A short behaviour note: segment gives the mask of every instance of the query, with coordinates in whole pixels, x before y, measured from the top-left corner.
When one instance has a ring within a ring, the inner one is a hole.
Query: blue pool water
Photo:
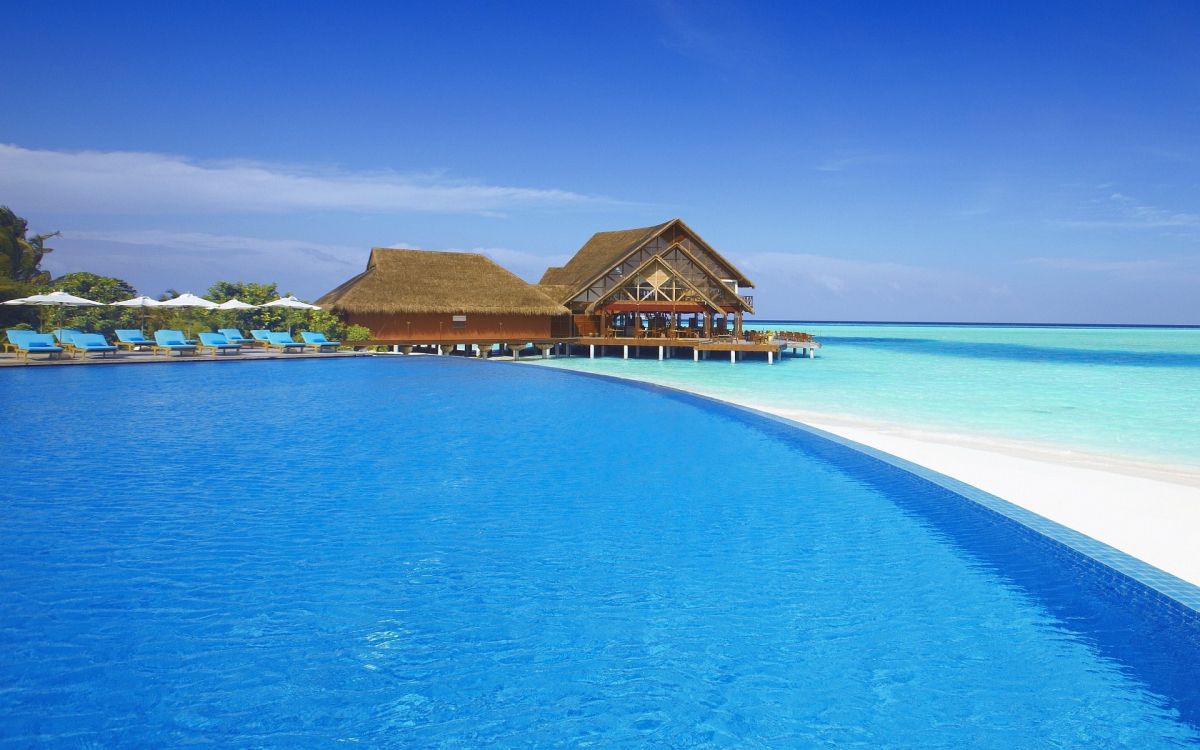
[[[1195,626],[1092,574],[1072,557],[929,482],[833,443],[746,413],[682,396],[545,369],[442,358],[382,359],[21,369],[0,372],[0,406],[7,456],[0,501],[0,746],[94,747],[205,744],[266,747],[391,746],[960,747],[1179,747],[1200,741],[1200,639]]]
[[[719,358],[697,364],[688,359],[656,362],[656,352],[646,349],[647,359],[624,361],[618,357],[590,360],[580,358],[553,360],[555,366],[611,374],[665,384],[724,398],[821,416],[844,417],[945,433],[1036,444],[1059,450],[1072,450],[1200,470],[1200,328],[1169,328],[791,323],[753,323],[754,328],[810,331],[824,344],[815,361],[786,361],[782,367],[734,366]]]

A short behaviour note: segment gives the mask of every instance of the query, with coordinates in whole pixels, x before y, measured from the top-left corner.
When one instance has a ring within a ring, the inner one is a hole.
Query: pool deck
[[[41,354],[24,358],[11,353],[0,355],[0,367],[31,367],[89,365],[158,364],[190,362],[222,362],[345,358],[350,357],[373,356],[369,353],[346,351],[320,353],[316,352],[289,353],[259,348],[247,348],[236,354],[217,354],[173,355],[154,354],[149,351],[119,352],[108,356],[88,355],[77,355],[73,357],[66,353],[53,359]]]

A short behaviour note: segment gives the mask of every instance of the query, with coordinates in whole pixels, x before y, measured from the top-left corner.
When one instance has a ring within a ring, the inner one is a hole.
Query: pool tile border
[[[1113,547],[978,488],[915,463],[798,421],[719,399],[668,386],[611,375],[555,368],[559,372],[617,382],[643,389],[676,395],[710,406],[717,406],[795,429],[869,456],[945,489],[1030,535],[1033,540],[1047,542],[1069,555],[1071,561],[1106,579],[1114,587],[1152,602],[1171,615],[1193,626],[1200,626],[1200,587],[1183,580]]]

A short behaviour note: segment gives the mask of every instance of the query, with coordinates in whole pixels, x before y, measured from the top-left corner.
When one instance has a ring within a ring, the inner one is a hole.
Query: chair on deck
[[[196,345],[188,343],[182,331],[167,329],[155,331],[154,336],[155,342],[153,351],[160,352],[169,357],[172,351],[178,351],[181,356],[185,354],[195,354],[197,349]]]
[[[221,328],[216,331],[223,336],[230,344],[253,345],[257,344],[254,338],[245,338],[239,328]]]
[[[306,346],[306,343],[295,342],[289,333],[285,332],[269,332],[268,346],[272,348],[278,348],[285,352],[294,351],[303,352]]]
[[[269,330],[261,329],[255,329],[250,331],[256,346],[270,347],[270,339],[271,333]]]
[[[70,351],[74,348],[73,341],[73,337],[77,334],[83,333],[81,330],[73,328],[58,328],[52,332],[57,344]]]
[[[12,351],[17,352],[18,348],[17,344],[18,340],[24,340],[24,337],[35,332],[29,329],[14,328],[6,330],[6,339],[2,344],[4,352]]]
[[[198,351],[202,353],[206,350],[211,350],[215,356],[225,352],[240,353],[241,345],[236,343],[232,343],[222,334],[210,332],[200,332],[199,339]]]
[[[341,341],[334,341],[328,340],[323,332],[302,331],[301,336],[304,342],[310,346],[314,347],[318,352],[331,348],[335,351],[341,345]]]
[[[12,347],[14,347],[19,357],[27,359],[30,353],[46,353],[50,359],[56,356],[60,357],[64,349],[56,344],[52,334],[45,334],[25,329],[7,329],[6,334]]]
[[[72,349],[84,355],[91,353],[100,353],[103,357],[118,351],[118,347],[109,343],[102,335],[94,333],[86,333],[78,332],[69,337]]]
[[[145,337],[141,330],[137,329],[118,329],[114,331],[117,338],[116,346],[120,348],[126,348],[132,351],[144,347],[154,350],[155,342]]]

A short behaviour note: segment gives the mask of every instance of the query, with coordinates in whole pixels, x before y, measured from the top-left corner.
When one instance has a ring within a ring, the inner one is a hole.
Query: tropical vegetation
[[[24,306],[0,306],[0,325],[7,327],[18,325],[40,326],[44,330],[58,324],[101,333],[111,337],[117,328],[177,328],[195,331],[232,326],[247,331],[252,329],[291,330],[302,328],[322,331],[333,340],[367,340],[371,332],[362,326],[347,327],[337,316],[322,310],[310,311],[276,307],[245,310],[207,310],[196,308],[135,308],[113,307],[107,304],[138,296],[138,291],[128,281],[88,272],[71,272],[55,278],[41,268],[42,257],[53,250],[44,243],[60,233],[28,236],[28,223],[6,207],[0,207],[0,301],[58,290],[106,304],[100,307],[70,307],[53,309]],[[204,298],[219,304],[235,298],[249,304],[260,305],[283,296],[274,282],[218,281],[209,288]],[[163,300],[178,296],[176,290],[169,290],[157,299]]]

